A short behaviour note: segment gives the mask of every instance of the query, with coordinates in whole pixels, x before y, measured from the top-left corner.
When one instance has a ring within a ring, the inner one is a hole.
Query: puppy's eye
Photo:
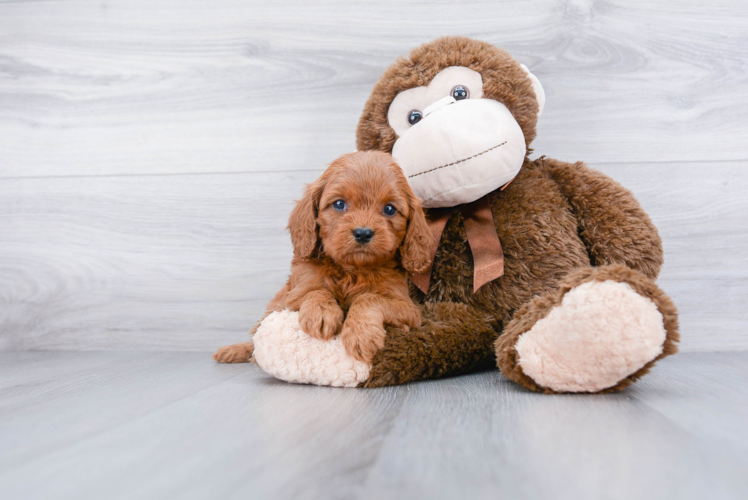
[[[334,209],[338,211],[342,211],[346,210],[347,206],[346,202],[343,200],[338,200],[334,202],[333,201],[332,205]]]
[[[469,97],[469,93],[467,89],[463,86],[461,85],[460,85],[453,87],[451,95],[457,101],[466,99]]]
[[[383,208],[383,213],[388,216],[392,216],[396,214],[398,212],[397,211],[394,206],[390,205],[392,204],[388,204]]]
[[[421,111],[415,110],[414,110],[410,112],[408,119],[410,125],[414,125],[419,122],[422,118],[422,114]]]

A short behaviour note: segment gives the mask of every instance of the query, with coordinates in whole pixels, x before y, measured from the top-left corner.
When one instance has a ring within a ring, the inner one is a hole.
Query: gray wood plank
[[[413,3],[328,0],[313,2],[209,0],[192,2],[139,0],[123,2],[7,2],[0,4],[0,97],[0,177],[315,169],[330,158],[354,148],[354,126],[374,82],[391,61],[421,43],[446,34],[470,35],[502,46],[531,67],[545,85],[548,101],[534,149],[542,155],[596,162],[747,160],[746,130],[748,77],[742,67],[748,58],[748,4],[735,0],[699,3],[672,0],[663,2],[538,0],[519,2],[482,1],[456,5],[446,0]]]
[[[719,448],[730,450],[741,462],[744,470],[748,470],[748,434],[745,429],[748,418],[748,367],[745,362],[746,354],[733,352],[718,352],[714,353],[683,353],[657,369],[661,376],[644,378],[627,393],[653,408],[684,429]],[[715,385],[720,387],[715,391]]]
[[[0,229],[4,236],[0,252],[1,281],[0,342],[4,349],[79,348],[85,343],[89,349],[120,348],[165,348],[178,344],[185,350],[205,350],[243,337],[287,276],[292,252],[285,228],[294,197],[299,197],[304,179],[311,181],[316,174],[296,173],[289,174],[110,177],[79,178],[6,180],[0,186],[2,202]]]
[[[9,393],[0,390],[0,447],[6,459],[0,462],[0,494],[3,498],[52,499],[123,498],[435,498],[597,499],[744,498],[748,493],[743,448],[748,438],[743,422],[748,394],[746,353],[690,353],[665,359],[640,383],[621,394],[597,396],[552,396],[529,393],[492,372],[378,390],[339,389],[292,385],[272,379],[253,365],[214,365],[207,356],[190,353],[0,353],[0,376],[12,375],[35,383],[17,387],[12,406],[6,404]],[[29,449],[22,444],[24,436],[37,444]],[[198,383],[198,377],[210,373],[210,383]],[[99,370],[104,363],[119,370]]]
[[[198,175],[4,179],[0,184],[0,340],[0,349],[133,349],[210,350],[224,343],[241,341],[287,275],[292,254],[285,227],[294,198],[298,197],[304,183],[313,180],[322,168],[317,171]],[[631,189],[657,224],[665,244],[666,264],[659,282],[680,308],[684,350],[748,349],[744,328],[748,317],[744,305],[748,298],[748,234],[745,230],[748,211],[748,166],[745,162],[700,164],[603,165],[599,168]]]
[[[495,372],[477,376],[422,383],[414,385],[402,407],[401,413],[367,479],[364,498],[453,498],[580,499],[740,498],[748,489],[743,468],[735,456],[703,442],[650,408],[625,394],[597,396],[571,395],[552,396],[529,393],[504,380]],[[706,425],[716,425],[712,418]]]
[[[55,353],[22,352],[18,353],[0,353],[0,469],[4,470],[22,461],[68,446],[168,405],[246,371],[246,367],[234,365],[218,366],[207,353],[128,353],[72,352],[61,356]]]
[[[100,380],[78,385],[75,399],[53,389],[45,402],[0,416],[0,429],[12,428],[15,435],[42,440],[59,431],[65,435],[70,422],[55,418],[60,408],[78,407],[81,414],[76,424],[94,427],[74,442],[29,453],[18,453],[18,445],[0,467],[0,490],[5,498],[95,498],[106,490],[108,498],[275,498],[356,498],[369,464],[373,461],[392,421],[399,410],[405,388],[390,388],[374,391],[362,391],[289,385],[271,378],[254,365],[217,365],[206,355],[171,353],[171,359],[180,359],[184,370],[224,372],[224,382],[195,388],[190,394],[171,398],[149,412],[123,419],[116,415],[120,408],[143,407],[142,399],[154,399],[140,394],[143,384],[159,385],[160,393],[185,384],[168,364],[159,364],[150,353],[129,361],[116,407],[110,407],[115,396],[103,397],[114,384]],[[101,426],[98,416],[108,415],[112,420],[108,426]]]

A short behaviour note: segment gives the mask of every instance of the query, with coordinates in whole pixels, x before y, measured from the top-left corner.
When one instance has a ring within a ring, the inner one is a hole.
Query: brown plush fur
[[[527,146],[534,140],[539,107],[531,84],[522,68],[507,52],[488,43],[463,37],[443,37],[413,50],[408,57],[401,57],[385,71],[378,81],[365,105],[357,130],[357,146],[359,150],[377,150],[390,152],[398,136],[389,125],[387,118],[389,106],[398,93],[408,89],[427,85],[441,70],[453,66],[462,66],[481,73],[483,80],[483,97],[496,100],[505,104],[522,128]]]
[[[533,327],[537,321],[547,316],[552,308],[560,304],[565,294],[575,287],[589,281],[612,281],[626,283],[634,290],[654,303],[663,317],[666,337],[661,354],[643,367],[614,386],[601,392],[616,392],[626,387],[648,372],[657,360],[677,352],[677,344],[679,340],[677,312],[673,302],[647,277],[623,265],[611,265],[595,268],[582,268],[572,273],[563,280],[559,289],[537,297],[524,306],[514,314],[513,318],[496,342],[496,348],[499,367],[503,375],[534,391],[553,393],[551,389],[540,386],[524,374],[518,364],[516,345],[518,338]]]
[[[373,387],[460,373],[486,366],[498,353],[501,372],[526,387],[543,391],[520,371],[511,353],[518,333],[529,322],[537,321],[558,299],[557,293],[569,284],[608,275],[625,282],[656,303],[666,320],[667,342],[662,356],[673,353],[678,336],[674,305],[653,283],[662,265],[662,246],[657,230],[631,193],[610,178],[579,163],[572,164],[544,158],[532,161],[526,158],[519,175],[505,190],[492,192],[489,197],[497,231],[504,249],[504,275],[473,293],[473,265],[459,209],[453,212],[444,231],[435,258],[429,291],[425,295],[411,284],[411,296],[423,307],[423,325],[408,332],[390,327],[384,346],[375,356],[367,386]],[[403,90],[428,84],[439,71],[450,66],[466,66],[482,74],[485,98],[493,98],[505,104],[523,129],[528,146],[535,135],[538,106],[530,83],[520,65],[505,52],[487,43],[459,37],[442,38],[414,50],[408,58],[400,58],[382,75],[366,104],[357,131],[358,148],[390,152],[397,137],[386,121],[390,102]],[[646,372],[652,363],[613,388],[621,389]],[[500,341],[498,351],[493,341],[501,334],[513,334]],[[593,266],[607,266],[615,263],[621,266],[593,270]]]
[[[308,335],[327,340],[339,333],[347,352],[361,361],[370,362],[375,353],[384,345],[385,325],[391,325],[406,331],[421,324],[421,313],[409,297],[406,272],[421,272],[429,266],[428,242],[430,235],[419,200],[415,197],[400,168],[389,154],[377,152],[361,152],[345,155],[334,161],[318,180],[306,188],[305,195],[296,205],[290,216],[288,225],[294,249],[291,274],[287,283],[269,304],[266,314],[284,309],[299,311],[299,324]],[[213,358],[221,362],[240,362],[248,360],[252,349],[246,343],[220,348]],[[368,243],[358,243],[352,234],[356,228],[369,228],[375,233]],[[346,210],[336,210],[332,204],[340,199],[346,203]],[[383,214],[383,210],[388,203],[396,209],[394,215]]]

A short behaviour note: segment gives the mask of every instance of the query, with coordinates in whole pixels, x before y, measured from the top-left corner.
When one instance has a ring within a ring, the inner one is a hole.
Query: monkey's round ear
[[[297,201],[295,206],[290,215],[288,225],[293,247],[294,255],[303,260],[310,258],[317,245],[318,238],[316,217],[319,209],[319,203],[325,184],[326,177],[324,176],[311,184],[306,186],[303,198]]]
[[[543,110],[545,102],[545,93],[543,88],[538,78],[533,74],[529,70],[525,64],[521,64],[522,69],[527,73],[528,77],[531,81],[533,89],[535,93],[539,108],[538,117],[540,116]]]

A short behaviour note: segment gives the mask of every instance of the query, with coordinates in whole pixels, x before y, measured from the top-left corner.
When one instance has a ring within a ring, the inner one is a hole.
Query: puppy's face
[[[394,163],[382,157],[364,158],[359,156],[342,159],[343,166],[339,167],[327,182],[320,199],[317,221],[323,251],[337,263],[355,266],[366,266],[382,264],[393,259],[405,235],[410,210],[407,191]]]
[[[416,273],[428,266],[430,237],[419,201],[413,194],[400,168],[388,154],[377,152],[359,152],[345,155],[336,160],[314,184],[308,187],[305,199],[300,201],[291,216],[289,227],[297,256],[311,255],[309,238],[315,238],[311,249],[317,246],[327,255],[340,264],[358,267],[380,265],[395,258],[400,247],[403,267]],[[315,231],[301,228],[313,224]]]

